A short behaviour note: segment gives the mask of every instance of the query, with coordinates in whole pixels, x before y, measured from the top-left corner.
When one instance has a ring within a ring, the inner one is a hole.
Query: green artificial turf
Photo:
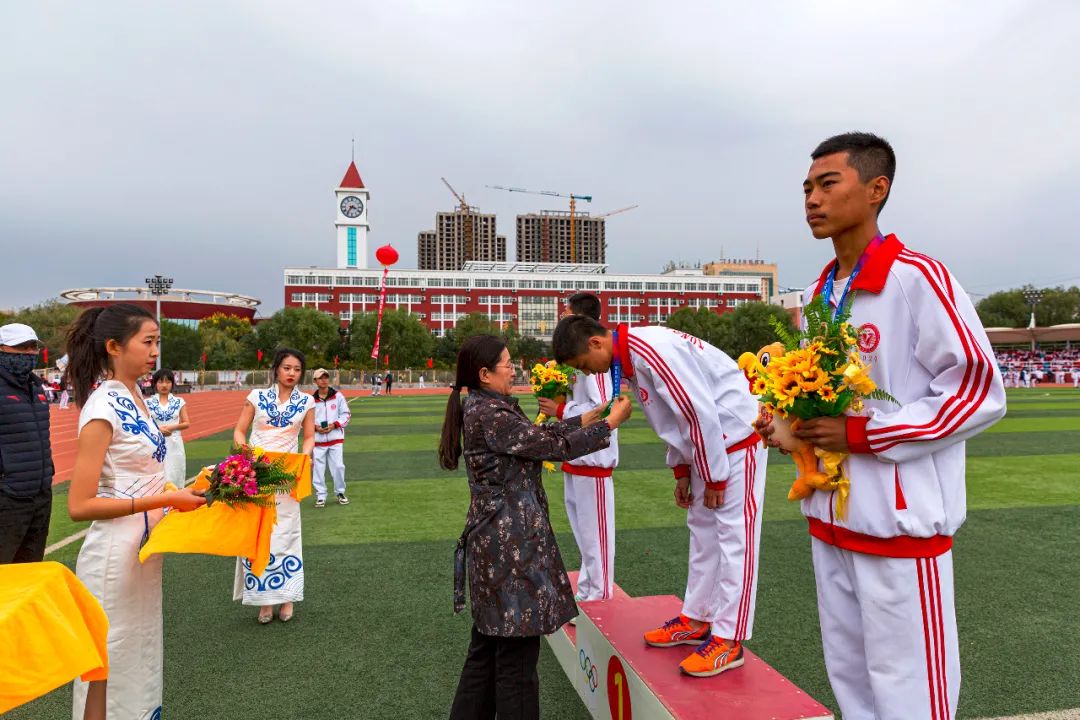
[[[345,456],[351,506],[303,507],[306,596],[291,624],[257,625],[254,610],[231,601],[233,562],[226,558],[169,555],[165,562],[165,716],[169,718],[258,718],[262,720],[305,718],[445,718],[468,641],[469,617],[451,614],[451,550],[463,523],[469,496],[464,472],[442,472],[434,460],[444,398],[388,397],[355,399]],[[1080,393],[1068,391],[1010,390],[1010,414],[997,431],[973,439],[968,446],[968,518],[955,543],[956,597],[964,677],[957,717],[972,718],[1080,707],[1080,624],[1074,620],[1080,589]],[[830,707],[835,706],[823,665],[806,526],[795,505],[784,498],[794,470],[787,457],[770,456],[754,639],[747,644],[788,678]],[[633,596],[682,593],[686,577],[686,514],[674,506],[662,448],[639,414],[621,430],[622,467],[616,476],[616,580]],[[543,718],[572,720],[588,716],[546,645],[540,663]],[[580,561],[562,507],[562,473],[545,474],[556,531],[568,568]],[[64,687],[5,716],[14,720],[70,718],[70,690]],[[226,454],[231,432],[188,444],[188,474]],[[57,490],[50,543],[86,525],[67,520],[63,489]],[[78,542],[49,557],[73,565]]]

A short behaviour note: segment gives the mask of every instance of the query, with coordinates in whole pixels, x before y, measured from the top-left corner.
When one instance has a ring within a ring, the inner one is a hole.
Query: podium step
[[[612,600],[581,603],[576,627],[566,626],[547,640],[592,717],[607,720],[701,720],[720,716],[748,720],[832,720],[833,714],[744,646],[744,666],[710,678],[693,678],[680,673],[678,665],[694,648],[688,645],[655,649],[644,644],[641,634],[681,612],[682,601],[674,596],[630,597],[620,590]]]

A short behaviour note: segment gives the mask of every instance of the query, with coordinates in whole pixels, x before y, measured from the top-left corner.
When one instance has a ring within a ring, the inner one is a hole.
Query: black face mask
[[[0,352],[0,368],[8,371],[20,381],[26,380],[36,364],[37,356],[34,354]]]

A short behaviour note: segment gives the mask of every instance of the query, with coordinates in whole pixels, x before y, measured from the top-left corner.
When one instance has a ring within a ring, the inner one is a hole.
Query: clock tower
[[[367,268],[367,258],[368,208],[369,192],[365,187],[354,162],[351,162],[339,186],[335,191],[337,210],[335,223],[337,240],[337,268]]]

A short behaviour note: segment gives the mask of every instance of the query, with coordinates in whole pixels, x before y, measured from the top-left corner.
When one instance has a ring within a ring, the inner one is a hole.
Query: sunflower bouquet
[[[574,376],[574,370],[568,366],[558,364],[553,360],[543,364],[538,363],[532,367],[530,381],[533,395],[538,398],[547,398],[561,402],[565,400],[571,380]],[[539,412],[535,420],[535,424],[541,424],[550,418],[547,414]]]
[[[750,380],[752,393],[758,396],[767,413],[772,414],[776,440],[793,455],[800,473],[788,494],[789,500],[799,500],[809,496],[815,490],[837,491],[837,516],[844,517],[851,484],[841,465],[848,453],[826,451],[798,441],[792,433],[800,421],[861,412],[865,398],[898,402],[873,382],[858,352],[858,332],[849,323],[850,311],[846,310],[836,315],[819,295],[804,308],[807,329],[800,333],[791,333],[773,318],[772,324],[781,341],[757,353],[745,353],[738,359],[739,366]],[[822,460],[823,472],[817,470],[817,459]]]

